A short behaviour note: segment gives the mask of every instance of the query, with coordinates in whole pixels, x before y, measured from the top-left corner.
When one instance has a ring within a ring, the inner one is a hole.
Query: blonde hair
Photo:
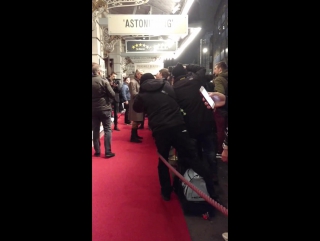
[[[134,76],[136,78],[138,73],[140,73],[142,76],[144,73],[144,71],[140,69],[136,69]]]
[[[136,69],[136,74],[139,74],[137,73],[142,74],[143,74],[143,70],[140,69]]]

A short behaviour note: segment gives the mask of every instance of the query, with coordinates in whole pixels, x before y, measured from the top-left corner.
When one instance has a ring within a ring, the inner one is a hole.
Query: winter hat
[[[141,84],[146,80],[151,79],[155,79],[155,76],[154,78],[153,74],[150,73],[146,73],[142,75],[140,79],[140,84]]]
[[[187,74],[187,70],[185,69],[181,63],[179,63],[173,68],[172,73],[172,74],[175,78],[176,77]]]

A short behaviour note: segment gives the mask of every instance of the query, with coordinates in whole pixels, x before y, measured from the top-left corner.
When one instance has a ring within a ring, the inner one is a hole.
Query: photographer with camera
[[[119,106],[120,100],[120,92],[122,85],[122,83],[118,80],[116,80],[116,76],[117,76],[115,72],[112,72],[109,77],[108,80],[109,81],[112,88],[115,93],[115,98],[113,102],[114,123],[114,130],[119,131],[121,130],[117,127],[118,121]]]

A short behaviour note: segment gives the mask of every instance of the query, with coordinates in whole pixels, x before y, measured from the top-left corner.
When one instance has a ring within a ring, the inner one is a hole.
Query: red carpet
[[[101,157],[92,157],[92,241],[191,241],[188,229],[178,200],[175,194],[172,194],[169,202],[163,201],[160,195],[160,187],[157,172],[157,166],[158,162],[157,151],[150,130],[146,129],[138,131],[139,135],[143,137],[143,143],[133,143],[129,142],[131,130],[131,126],[120,124],[118,128],[122,131],[113,131],[112,136],[112,152],[116,153],[116,156],[108,159]],[[123,115],[118,121],[123,124]],[[101,150],[102,157],[104,154],[104,146]]]

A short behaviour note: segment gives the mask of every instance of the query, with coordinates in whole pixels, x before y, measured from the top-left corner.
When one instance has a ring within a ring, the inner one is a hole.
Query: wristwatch
[[[224,150],[228,150],[228,146],[223,143],[222,147],[223,147]]]

